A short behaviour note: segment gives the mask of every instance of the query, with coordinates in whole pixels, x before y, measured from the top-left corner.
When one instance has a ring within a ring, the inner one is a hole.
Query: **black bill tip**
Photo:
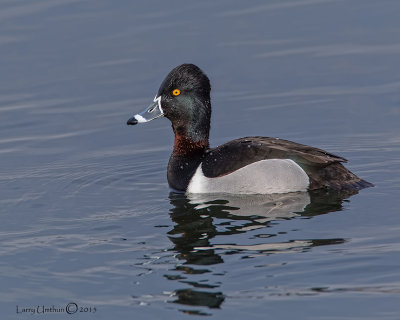
[[[130,118],[127,122],[127,125],[135,125],[139,122],[138,121],[135,117]]]

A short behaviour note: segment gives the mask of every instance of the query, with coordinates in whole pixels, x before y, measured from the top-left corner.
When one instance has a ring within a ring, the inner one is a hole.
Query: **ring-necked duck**
[[[234,140],[214,148],[209,148],[209,137],[211,112],[210,91],[210,81],[200,68],[192,64],[182,64],[171,71],[163,81],[151,105],[145,110],[129,119],[127,123],[129,125],[145,122],[164,116],[170,120],[175,135],[173,151],[168,164],[167,176],[170,187],[175,190],[190,193],[235,193],[239,194],[272,193],[283,193],[328,188],[339,190],[360,189],[374,185],[361,179],[345,168],[342,164],[346,159],[317,148],[281,139],[266,137],[247,137]]]

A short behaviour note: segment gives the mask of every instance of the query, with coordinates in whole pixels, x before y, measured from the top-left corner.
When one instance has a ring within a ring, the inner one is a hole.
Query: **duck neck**
[[[204,135],[199,134],[194,137],[182,128],[178,128],[173,127],[175,135],[174,142],[174,147],[168,165],[167,177],[170,187],[178,191],[185,191],[191,179],[202,160],[204,154],[209,147],[208,134]]]
[[[204,137],[199,139],[194,139],[186,135],[182,135],[177,132],[176,131],[174,139],[174,145],[172,155],[180,157],[198,157],[202,155],[209,146],[208,137]]]

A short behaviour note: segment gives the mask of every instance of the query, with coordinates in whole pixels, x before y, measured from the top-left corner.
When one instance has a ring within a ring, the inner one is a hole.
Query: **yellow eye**
[[[172,92],[173,95],[176,96],[180,95],[181,91],[178,89],[174,89]]]

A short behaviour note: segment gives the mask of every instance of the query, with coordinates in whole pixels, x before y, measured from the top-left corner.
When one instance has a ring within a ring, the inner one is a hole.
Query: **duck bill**
[[[128,126],[129,125],[135,125],[139,123],[143,123],[148,122],[154,119],[164,116],[164,114],[161,105],[161,96],[157,97],[157,95],[154,99],[152,104],[146,109],[142,112],[135,115],[127,121]]]

